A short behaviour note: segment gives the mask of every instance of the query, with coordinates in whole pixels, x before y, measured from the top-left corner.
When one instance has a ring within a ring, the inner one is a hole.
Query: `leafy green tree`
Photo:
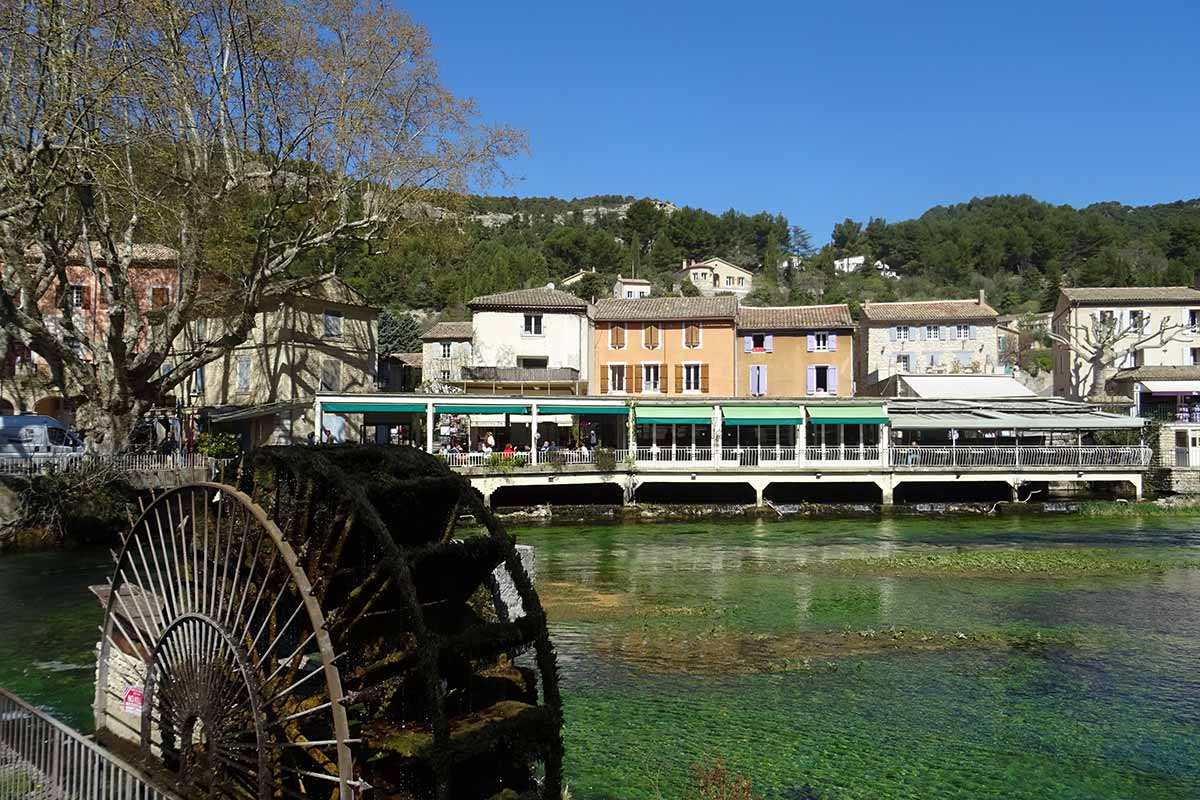
[[[384,308],[378,318],[378,327],[377,344],[380,353],[399,353],[420,351],[422,347],[421,335],[422,331],[420,322],[411,314],[395,308]]]
[[[597,299],[611,296],[614,279],[613,275],[592,272],[588,272],[583,275],[581,280],[573,285],[562,287],[567,291],[582,299],[592,302]]]

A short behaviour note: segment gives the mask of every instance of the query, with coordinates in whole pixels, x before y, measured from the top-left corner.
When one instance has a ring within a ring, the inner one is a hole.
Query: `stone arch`
[[[53,417],[65,425],[71,424],[70,413],[66,408],[62,397],[56,396],[47,396],[39,399],[35,402],[33,409],[35,414]]]
[[[0,396],[0,416],[12,415],[16,413],[14,404],[10,401]]]

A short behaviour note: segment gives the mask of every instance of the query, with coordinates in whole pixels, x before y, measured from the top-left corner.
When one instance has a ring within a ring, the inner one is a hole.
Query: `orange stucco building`
[[[736,297],[650,297],[639,299],[608,299],[599,301],[594,308],[595,331],[594,348],[596,366],[590,392],[601,395],[663,396],[734,396],[737,362],[736,331],[738,304]]]
[[[772,307],[742,307],[738,314],[739,353],[735,392],[736,396],[785,397],[850,396],[854,391],[853,363],[854,325],[847,305]]]

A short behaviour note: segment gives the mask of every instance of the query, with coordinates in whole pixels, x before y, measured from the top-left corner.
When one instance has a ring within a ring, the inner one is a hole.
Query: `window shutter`
[[[943,340],[947,340],[951,338],[952,334],[951,330],[951,326],[947,325],[941,326],[941,331],[940,335]]]
[[[807,381],[806,390],[808,395],[812,395],[815,394],[816,388],[816,366],[807,366]]]
[[[81,288],[81,307],[85,310],[89,310],[92,308],[91,295],[91,287],[87,285],[83,285]]]
[[[759,379],[759,391],[761,395],[768,395],[768,370],[766,366],[760,366]]]
[[[765,337],[765,352],[773,352],[773,334],[767,334]]]
[[[807,336],[807,352],[815,352],[815,334],[809,333]],[[894,328],[891,332],[893,341],[895,338],[895,333]]]
[[[702,393],[709,393],[709,366],[706,362],[705,364],[700,365],[700,380],[701,384],[700,389]]]
[[[681,393],[684,387],[683,374],[684,369],[682,364],[677,364],[675,367],[674,392]]]
[[[917,338],[916,333],[916,328],[913,326],[908,326],[908,338],[911,342]]]
[[[830,332],[827,336],[827,343],[828,351],[833,352],[837,351],[837,334]]]
[[[608,365],[600,371],[600,390],[601,394],[607,394],[609,390],[609,373],[610,371]]]
[[[753,335],[744,335],[744,352],[748,353],[752,351],[753,345]]]
[[[926,326],[918,326],[918,334],[920,340],[925,340],[927,337],[927,330]]]
[[[643,388],[643,369],[639,366],[635,366],[633,369],[632,382],[632,393],[641,393]]]
[[[897,328],[894,326],[889,326],[889,339],[894,342],[897,341]]]
[[[969,338],[974,341],[977,337],[977,329],[975,325],[971,325],[969,328]]]
[[[838,368],[835,366],[829,366],[827,377],[829,386],[828,391],[831,394],[838,394]]]

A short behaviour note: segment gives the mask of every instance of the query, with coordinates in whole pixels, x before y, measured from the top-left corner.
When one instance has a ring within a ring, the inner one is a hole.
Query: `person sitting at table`
[[[502,452],[506,457],[510,457],[515,454],[516,450],[511,442],[507,442]]]

